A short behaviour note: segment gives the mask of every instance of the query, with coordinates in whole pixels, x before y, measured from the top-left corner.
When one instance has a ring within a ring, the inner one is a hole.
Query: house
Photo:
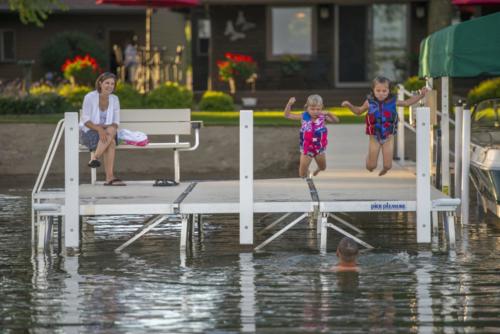
[[[429,2],[425,0],[209,0],[203,0],[205,7],[195,9],[192,20],[193,30],[193,88],[201,91],[209,88],[227,91],[227,83],[219,80],[216,62],[223,59],[226,52],[245,54],[253,57],[258,65],[257,95],[265,99],[267,106],[283,106],[287,99],[279,93],[284,90],[289,94],[297,92],[319,92],[328,96],[331,104],[338,104],[345,97],[360,103],[368,91],[371,80],[377,75],[383,75],[399,83],[418,72],[418,54],[421,40],[427,36]],[[240,94],[249,94],[241,91],[249,88],[240,82]],[[272,99],[277,97],[282,101],[275,103]]]

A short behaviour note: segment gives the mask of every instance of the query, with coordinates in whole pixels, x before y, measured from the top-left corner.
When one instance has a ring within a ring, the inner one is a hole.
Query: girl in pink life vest
[[[293,96],[290,98],[284,110],[284,114],[285,118],[296,120],[301,120],[300,141],[300,153],[301,151],[299,170],[299,177],[306,177],[308,174],[309,166],[313,158],[316,162],[317,168],[313,174],[315,176],[321,171],[326,169],[325,151],[327,146],[327,139],[328,131],[325,125],[325,120],[334,123],[338,123],[339,119],[334,115],[323,110],[323,101],[320,95],[312,95],[307,98],[305,108],[307,109],[300,115],[290,113],[291,109],[296,100]]]
[[[382,76],[378,76],[373,80],[371,93],[361,106],[354,106],[348,101],[343,101],[341,106],[349,108],[355,115],[360,115],[366,111],[366,134],[369,135],[369,149],[366,161],[366,167],[371,173],[377,166],[379,151],[382,150],[383,162],[383,168],[379,173],[379,177],[387,173],[392,167],[393,147],[393,137],[397,131],[398,115],[396,110],[396,106],[409,106],[414,104],[424,97],[428,90],[424,87],[420,92],[420,94],[403,101],[397,101],[396,97],[391,93],[391,84],[390,80]]]

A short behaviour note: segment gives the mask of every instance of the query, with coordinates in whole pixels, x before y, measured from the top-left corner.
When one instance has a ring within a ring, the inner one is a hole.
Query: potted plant
[[[69,80],[72,86],[83,85],[88,86],[92,86],[98,75],[100,71],[99,66],[94,58],[87,54],[83,57],[77,56],[73,59],[67,59],[61,68],[63,73],[64,77]]]
[[[231,53],[227,52],[224,60],[217,61],[217,65],[219,70],[219,80],[229,83],[230,93],[234,95],[236,92],[236,82],[238,78],[251,85],[252,92],[255,92],[255,84],[257,77],[257,64],[251,56],[240,54]]]

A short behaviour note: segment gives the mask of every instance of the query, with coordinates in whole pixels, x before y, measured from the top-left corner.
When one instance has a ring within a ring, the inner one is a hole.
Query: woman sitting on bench
[[[96,81],[96,90],[89,93],[84,97],[81,115],[80,126],[80,142],[89,148],[93,155],[88,164],[89,167],[96,168],[101,164],[99,160],[103,156],[106,178],[104,185],[111,186],[125,186],[124,182],[114,176],[114,166],[115,152],[117,141],[116,136],[118,127],[120,120],[120,105],[118,97],[113,94],[116,83],[116,76],[108,72],[100,74]]]

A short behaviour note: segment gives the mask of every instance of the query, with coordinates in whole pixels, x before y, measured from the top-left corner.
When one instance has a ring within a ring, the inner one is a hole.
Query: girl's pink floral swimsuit
[[[310,115],[306,110],[302,115],[302,124],[300,132],[300,152],[303,154],[313,158],[320,154],[324,153],[328,142],[327,138],[328,134],[328,131],[325,125],[325,114],[320,114],[314,121]]]

